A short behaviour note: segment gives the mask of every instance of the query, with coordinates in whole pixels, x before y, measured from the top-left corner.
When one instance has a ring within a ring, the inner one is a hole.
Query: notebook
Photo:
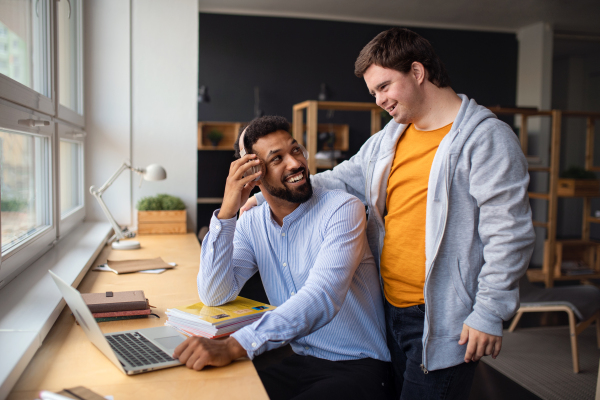
[[[88,307],[79,292],[65,282],[53,272],[49,271],[70,309],[88,338],[113,364],[125,374],[131,375],[181,365],[180,361],[171,357],[176,347],[187,338],[170,327],[164,326],[103,334]]]

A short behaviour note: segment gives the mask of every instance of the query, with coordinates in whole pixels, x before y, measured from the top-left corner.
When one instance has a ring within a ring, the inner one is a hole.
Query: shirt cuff
[[[230,336],[238,341],[243,348],[247,351],[248,357],[252,360],[256,356],[262,354],[264,351],[263,345],[266,339],[262,339],[257,335],[253,329],[248,326],[235,332]]]
[[[502,319],[491,314],[477,305],[475,305],[474,310],[467,318],[464,322],[466,325],[477,330],[491,335],[498,336],[502,337]]]
[[[233,217],[229,219],[220,219],[217,217],[219,213],[220,209],[215,210],[211,218],[209,230],[214,238],[218,238],[222,234],[229,235],[233,236],[235,232],[237,217]]]
[[[257,202],[257,206],[259,206],[263,204],[265,200],[263,194],[261,192],[257,192],[254,196]]]

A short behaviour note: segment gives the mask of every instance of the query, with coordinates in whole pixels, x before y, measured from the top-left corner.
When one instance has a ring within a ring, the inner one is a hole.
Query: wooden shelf
[[[205,197],[201,198],[198,198],[197,200],[197,204],[220,204],[223,202],[223,198],[216,198]]]
[[[534,227],[542,227],[546,229],[547,237],[544,243],[544,255],[542,269],[528,270],[529,280],[544,282],[547,287],[552,287],[555,280],[575,280],[600,279],[600,244],[590,241],[590,223],[600,223],[600,218],[591,217],[591,197],[600,197],[600,182],[592,180],[571,180],[559,179],[560,154],[561,150],[561,132],[563,119],[567,117],[586,118],[585,169],[589,171],[600,171],[600,166],[593,166],[594,154],[594,128],[595,120],[600,118],[600,113],[578,112],[555,110],[549,110],[545,111],[533,109],[489,107],[491,111],[497,114],[512,114],[520,117],[520,125],[519,138],[523,152],[526,156],[530,172],[543,172],[548,174],[548,193],[529,192],[529,198],[546,200],[548,205],[548,212],[546,222],[538,221],[533,221]],[[583,211],[582,241],[560,241],[556,239],[557,217],[557,205],[559,197],[582,197],[584,202]],[[540,157],[528,155],[528,121],[530,117],[551,117],[550,144],[550,155],[547,166],[542,164]],[[566,275],[561,269],[563,257],[567,260],[576,260],[588,265],[593,274],[579,275]]]
[[[242,122],[207,122],[203,121],[198,123],[198,150],[226,150],[233,151],[233,146],[238,136],[238,132],[243,124]],[[218,131],[223,134],[223,137],[217,146],[213,146],[208,137],[209,132],[214,130]]]
[[[307,148],[309,155],[308,165],[310,171],[316,171],[317,167],[315,156],[317,149],[317,135],[319,131],[319,126],[325,126],[325,132],[329,124],[318,124],[318,110],[358,111],[369,112],[371,116],[371,136],[381,130],[381,108],[374,103],[358,102],[343,102],[321,101],[308,100],[293,105],[293,135],[296,140]],[[306,143],[304,143],[303,135],[306,130]],[[304,115],[306,112],[306,124],[304,121]],[[337,142],[337,133],[336,135],[336,144]]]
[[[349,124],[341,124],[319,123],[317,130],[317,134],[324,132],[333,132],[335,137],[333,149],[335,150],[346,151],[349,149]],[[293,130],[293,124],[290,124],[290,133],[295,137]],[[303,135],[307,130],[307,125],[303,123]],[[329,146],[324,146],[322,150],[330,150]]]
[[[600,279],[600,273],[594,273],[596,274],[574,275],[562,275],[558,277],[554,277],[553,281],[564,281],[579,280],[596,279]],[[544,272],[540,269],[527,270],[528,278],[531,282],[545,282],[545,276]]]

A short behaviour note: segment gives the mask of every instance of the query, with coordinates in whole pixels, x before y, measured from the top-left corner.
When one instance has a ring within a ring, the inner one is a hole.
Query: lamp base
[[[137,249],[141,248],[140,242],[136,241],[128,240],[124,240],[126,241],[114,241],[112,244],[112,248],[116,250],[130,250]]]

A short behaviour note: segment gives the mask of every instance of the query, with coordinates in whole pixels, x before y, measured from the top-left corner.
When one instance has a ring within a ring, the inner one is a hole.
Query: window
[[[13,0],[0,2],[0,175],[1,179],[0,208],[0,289],[32,262],[49,249],[54,242],[80,223],[85,214],[83,155],[84,150],[82,64],[82,4],[81,0]]]
[[[84,152],[84,144],[85,132],[80,129],[74,127],[63,123],[57,123],[58,141],[58,149],[59,161],[58,165],[59,185],[59,204],[58,202],[59,227],[58,236],[62,237],[83,220],[85,213],[84,195],[85,191],[84,184],[83,168],[84,162],[83,156]]]
[[[67,121],[83,125],[83,103],[81,50],[82,46],[81,29],[81,0],[69,0],[67,1],[58,1],[56,10],[57,18],[57,52],[58,56],[57,77],[58,117]]]
[[[81,177],[83,161],[82,157],[83,151],[83,147],[81,143],[60,139],[60,207],[61,219],[69,215],[69,214],[83,205],[82,175]]]
[[[28,239],[49,228],[52,224],[50,189],[50,141],[48,137],[38,136],[20,132],[11,132],[7,130],[0,130],[1,190],[1,232],[2,254],[6,254]]]
[[[0,1],[0,96],[14,102],[48,114],[54,114],[54,107],[51,88],[52,80],[51,56],[50,5],[49,0],[28,1],[24,0]]]

